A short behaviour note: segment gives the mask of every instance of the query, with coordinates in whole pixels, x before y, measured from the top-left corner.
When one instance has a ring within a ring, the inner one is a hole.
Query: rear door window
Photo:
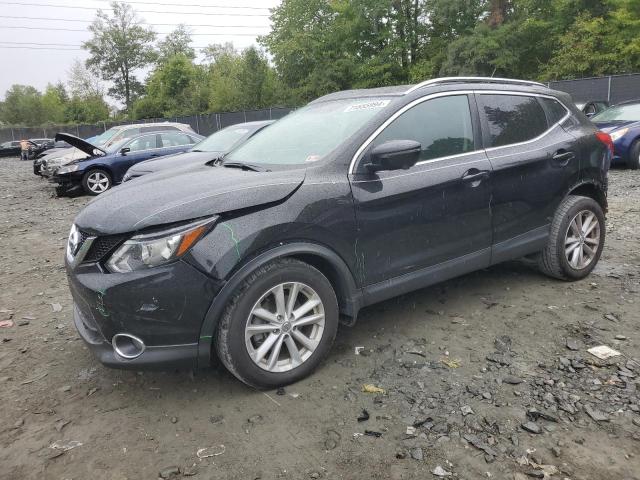
[[[496,147],[519,143],[534,139],[543,133],[548,129],[547,118],[543,109],[537,98],[533,96],[489,94],[481,94],[479,97],[481,114],[487,135],[488,147]]]
[[[159,135],[162,143],[160,147],[169,147],[187,145],[194,143],[189,136],[185,134],[176,132],[167,132]]]
[[[373,147],[392,140],[412,140],[420,143],[422,147],[420,161],[425,161],[469,152],[474,150],[474,139],[468,95],[453,95],[452,96],[440,97],[425,101],[413,107],[402,114],[386,127],[372,143]]]

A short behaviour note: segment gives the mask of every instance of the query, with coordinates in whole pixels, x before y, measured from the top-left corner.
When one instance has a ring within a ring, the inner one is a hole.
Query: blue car
[[[609,134],[614,144],[614,155],[612,160],[612,164],[625,164],[631,169],[636,169],[640,168],[640,100],[634,100],[615,105],[592,117],[591,120],[603,131]]]
[[[51,181],[58,184],[55,191],[59,196],[82,188],[88,195],[97,195],[122,182],[123,176],[130,167],[140,162],[154,158],[185,152],[205,138],[197,134],[174,131],[159,131],[152,133],[147,133],[128,138],[103,149],[72,135],[61,133],[56,135],[56,141],[65,141],[88,155],[87,158],[77,160],[65,165],[57,170]]]

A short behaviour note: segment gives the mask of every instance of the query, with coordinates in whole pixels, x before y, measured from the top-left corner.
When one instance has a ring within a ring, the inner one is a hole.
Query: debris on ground
[[[14,326],[14,322],[11,320],[2,320],[4,321],[0,321],[0,328],[10,328]]]
[[[49,447],[49,448],[63,452],[65,452],[81,446],[84,444],[82,443],[74,440],[74,441],[65,442],[61,441],[59,441],[52,443]]]
[[[362,387],[362,392],[366,393],[381,394],[385,394],[386,392],[385,390],[372,384],[364,384]]]
[[[621,355],[621,353],[605,345],[601,345],[599,346],[593,347],[587,350],[590,354],[602,360],[605,360],[617,356]]]
[[[451,359],[447,357],[443,357],[440,361],[449,368],[455,369],[461,367],[461,361],[458,359]]]
[[[197,450],[196,454],[199,459],[209,458],[211,457],[218,456],[224,454],[226,450],[225,446],[221,444],[221,445],[214,446],[205,448],[201,448]]]
[[[438,465],[432,470],[432,474],[439,477],[447,477],[452,476],[452,473],[445,470],[442,466]]]
[[[368,411],[365,409],[363,409],[361,413],[357,418],[358,423],[359,422],[363,422],[369,420],[370,416]]]

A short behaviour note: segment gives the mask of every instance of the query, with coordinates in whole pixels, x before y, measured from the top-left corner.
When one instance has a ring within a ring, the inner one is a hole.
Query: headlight
[[[626,128],[625,128],[618,130],[610,134],[611,139],[615,142],[616,141],[623,137],[628,131],[630,129]]]
[[[76,164],[74,165],[69,165],[59,168],[57,172],[59,174],[65,174],[73,172],[78,170],[80,166]]]
[[[159,266],[173,261],[186,253],[208,230],[213,222],[212,218],[207,220],[155,233],[134,236],[115,251],[106,264],[108,270],[114,273],[125,273]]]

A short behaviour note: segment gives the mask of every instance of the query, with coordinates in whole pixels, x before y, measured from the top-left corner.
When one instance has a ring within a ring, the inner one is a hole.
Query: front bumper
[[[139,357],[132,359],[126,359],[117,354],[110,343],[95,329],[91,328],[88,320],[74,304],[74,324],[79,334],[101,363],[110,368],[144,370],[152,369],[191,368],[197,367],[198,344],[171,345],[159,346],[148,346]]]
[[[198,344],[202,323],[219,287],[215,281],[184,261],[178,261],[171,264],[143,271],[124,274],[107,273],[98,263],[82,264],[72,268],[67,262],[67,273],[71,292],[74,302],[74,323],[80,335],[101,362],[108,367],[126,369],[142,369],[193,368],[197,366]],[[114,351],[111,342],[115,334],[127,334],[136,336],[144,342],[145,348],[141,355],[133,359],[125,359]]]

